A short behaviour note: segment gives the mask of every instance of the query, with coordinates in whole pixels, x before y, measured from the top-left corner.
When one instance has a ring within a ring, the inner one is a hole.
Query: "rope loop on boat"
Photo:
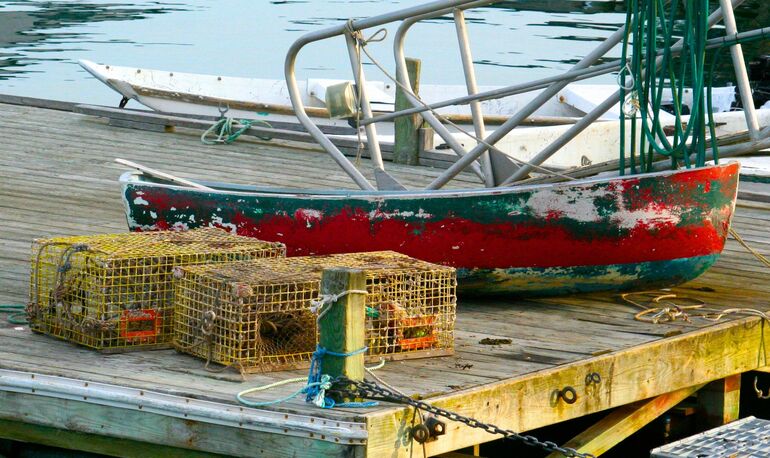
[[[632,91],[635,87],[635,79],[631,72],[630,66],[627,62],[619,72],[617,76],[617,83],[619,87],[628,91]]]
[[[354,20],[351,18],[347,20],[345,25],[346,33],[352,37],[356,41],[359,46],[363,47],[371,43],[384,41],[387,38],[388,32],[386,28],[381,28],[377,30],[368,38],[364,38],[363,31],[354,29]]]

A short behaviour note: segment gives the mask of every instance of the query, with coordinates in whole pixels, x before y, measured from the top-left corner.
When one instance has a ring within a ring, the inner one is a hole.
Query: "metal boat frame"
[[[320,145],[363,190],[376,189],[315,124],[306,112],[296,78],[295,69],[298,54],[307,44],[344,35],[359,97],[360,115],[359,126],[365,129],[368,148],[374,167],[377,189],[384,190],[405,189],[385,171],[375,123],[418,112],[459,158],[456,162],[428,185],[425,190],[438,190],[463,170],[469,169],[479,175],[486,187],[509,186],[525,177],[619,102],[620,90],[609,97],[526,163],[498,151],[494,145],[543,104],[570,83],[619,70],[619,61],[593,65],[622,40],[626,32],[623,25],[569,70],[560,75],[478,93],[464,11],[490,5],[502,0],[440,0],[364,19],[350,20],[343,24],[306,34],[292,44],[285,59],[285,77],[297,118]],[[404,44],[408,32],[415,23],[452,13],[455,26],[468,96],[426,105],[411,90],[406,68]],[[394,55],[396,67],[396,80],[413,107],[374,117],[366,90],[366,78],[361,59],[361,48],[367,44],[362,31],[394,22],[401,22],[394,39]],[[543,89],[535,98],[493,131],[487,135],[480,101]],[[468,151],[455,139],[450,131],[433,112],[436,108],[470,103],[476,145]],[[721,46],[726,42],[768,32],[767,28],[738,34],[733,9],[746,0],[720,0],[720,7],[708,17],[709,28],[723,20],[728,36],[707,41],[709,47]],[[770,147],[770,127],[760,129],[757,114],[752,104],[748,103],[744,109],[750,141],[730,149],[729,155],[737,155]],[[731,53],[742,100],[751,100],[751,92],[740,43],[732,43]],[[657,66],[663,59],[659,56],[652,66]],[[674,48],[681,47],[681,40]]]

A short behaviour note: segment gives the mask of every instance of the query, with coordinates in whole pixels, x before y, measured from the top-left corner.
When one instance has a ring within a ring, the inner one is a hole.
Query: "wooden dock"
[[[633,320],[639,309],[615,294],[594,294],[542,299],[459,299],[455,356],[387,363],[378,376],[410,395],[418,396],[444,408],[521,432],[606,410],[608,415],[571,444],[597,455],[698,390],[703,408],[716,423],[737,417],[739,374],[767,366],[765,322],[757,316],[729,315],[714,323],[700,318],[657,325]],[[2,320],[0,324],[0,437],[113,455],[132,456],[193,456],[210,454],[311,457],[328,456],[405,457],[424,453],[407,438],[414,417],[411,410],[390,403],[367,409],[319,409],[299,399],[261,410],[238,407],[233,396],[242,389],[304,375],[302,371],[251,375],[245,380],[231,371],[214,374],[204,371],[201,361],[168,350],[107,356],[40,335]],[[323,152],[293,145],[245,140],[226,146],[204,146],[195,131],[144,132],[108,126],[101,119],[67,112],[0,103],[0,304],[22,304],[27,301],[30,243],[34,237],[126,231],[117,177],[124,169],[112,162],[118,156],[181,176],[260,185],[352,188],[352,183]],[[702,301],[713,309],[737,308],[766,309],[770,287],[766,269],[732,239],[719,262],[702,277],[673,291],[679,302]],[[770,204],[741,200],[732,226],[758,251],[770,254]],[[425,444],[426,455],[437,455],[499,438],[450,421],[446,435]],[[410,188],[427,183],[439,170],[389,165],[395,176]],[[300,386],[291,384],[253,397],[267,401],[289,394]],[[553,394],[570,386],[575,390],[577,399],[570,405]],[[456,186],[475,184],[474,177],[464,177]]]

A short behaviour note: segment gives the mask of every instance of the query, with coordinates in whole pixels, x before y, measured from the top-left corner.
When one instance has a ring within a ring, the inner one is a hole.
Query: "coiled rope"
[[[273,128],[268,122],[259,120],[238,120],[228,117],[223,117],[201,134],[201,142],[207,145],[228,144],[232,143],[245,132],[255,125],[261,125],[265,127]],[[272,137],[267,135],[256,135],[257,138],[267,141],[272,140]],[[241,126],[235,130],[236,124]],[[212,135],[216,136],[211,140]]]
[[[713,120],[712,106],[704,102],[706,41],[708,29],[709,0],[630,0],[626,19],[627,33],[624,39],[622,59],[622,70],[619,76],[622,109],[620,116],[621,127],[620,174],[625,170],[625,122],[628,117],[631,121],[630,166],[631,174],[651,172],[655,154],[671,157],[672,168],[703,166],[706,160],[706,118]],[[669,89],[673,97],[674,126],[673,139],[669,140],[660,116],[664,89]],[[689,82],[692,93],[689,121],[682,120],[686,109],[684,101],[685,82]],[[677,60],[673,58],[672,47],[675,33],[681,33],[682,49]],[[637,149],[637,120],[641,127],[640,143]],[[662,52],[660,67],[656,65],[658,54]],[[693,153],[696,159],[694,165],[689,158]]]
[[[26,305],[16,304],[0,304],[0,313],[8,313],[7,321],[12,324],[22,325],[30,323],[29,322],[26,317]]]

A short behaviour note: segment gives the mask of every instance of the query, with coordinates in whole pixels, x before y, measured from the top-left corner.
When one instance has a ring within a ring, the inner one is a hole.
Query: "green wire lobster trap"
[[[373,252],[325,256],[264,259],[240,263],[187,267],[180,270],[176,283],[174,345],[178,350],[227,366],[233,366],[243,372],[259,372],[302,368],[308,366],[317,341],[316,315],[311,311],[312,302],[319,298],[322,273],[325,268],[348,267],[363,270],[366,277],[366,320],[367,360],[403,359],[452,354],[456,311],[456,277],[454,269],[421,261],[393,252]]]
[[[35,240],[32,245],[30,288],[30,300],[27,309],[31,330],[107,352],[169,347],[172,336],[173,300],[173,268],[195,264],[220,263],[286,255],[284,245],[231,234],[221,229],[206,228],[182,232],[164,232],[130,233],[77,236]]]

